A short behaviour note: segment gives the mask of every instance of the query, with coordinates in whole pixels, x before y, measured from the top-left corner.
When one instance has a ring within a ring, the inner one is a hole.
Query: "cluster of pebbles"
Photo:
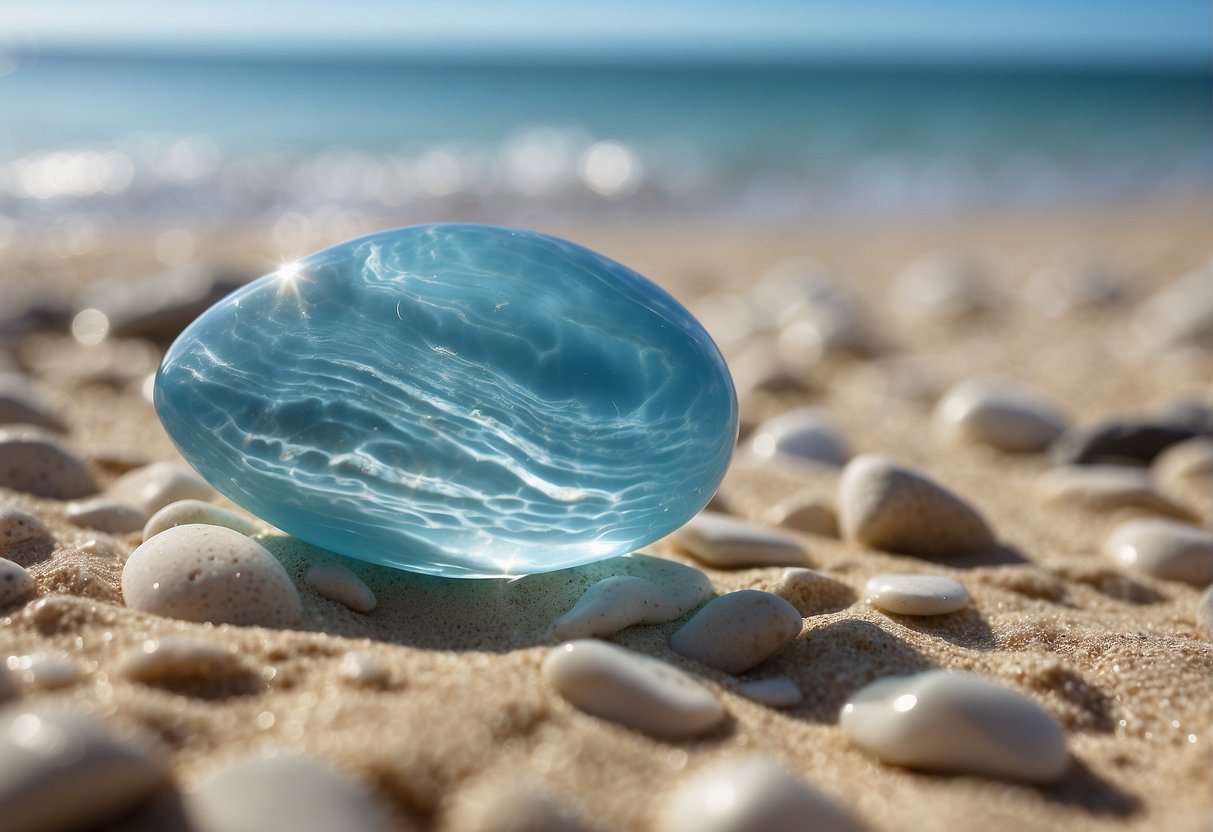
[[[465,830],[735,832],[922,828],[933,810],[939,827],[1023,828],[1045,817],[1080,828],[1162,828],[1162,817],[1199,828],[1211,818],[1208,772],[1213,716],[1213,371],[1185,386],[1142,381],[1147,400],[1108,412],[1064,395],[1042,344],[999,346],[1009,327],[1073,325],[1066,373],[1104,349],[1084,327],[1122,325],[1137,350],[1114,365],[1213,369],[1213,262],[1148,295],[1107,264],[1041,268],[1022,276],[1013,299],[971,257],[938,255],[912,261],[883,284],[884,305],[812,260],[786,260],[745,290],[703,296],[696,308],[735,368],[745,422],[733,469],[711,506],[647,554],[507,582],[442,581],[345,560],[290,539],[228,503],[172,456],[145,398],[158,347],[227,284],[208,271],[115,292],[94,287],[58,317],[35,305],[3,322],[10,349],[0,355],[0,650],[0,826],[7,830],[68,830],[105,822],[129,829]],[[1194,782],[1186,803],[1154,805],[1150,777]],[[1186,760],[1147,772],[1132,765],[1136,752]],[[936,339],[968,354],[928,364]]]

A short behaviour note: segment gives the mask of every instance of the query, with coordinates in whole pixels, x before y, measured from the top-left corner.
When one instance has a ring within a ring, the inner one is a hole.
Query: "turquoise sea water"
[[[1208,185],[1213,178],[1213,76],[1208,70],[820,65],[496,64],[65,54],[22,56],[0,80],[0,213],[34,222],[51,210],[109,211],[106,216],[139,218],[172,196],[190,216],[252,215],[337,205],[346,210],[425,215],[439,209],[492,217],[504,206],[595,211],[692,211],[765,216],[793,213],[952,209],[991,203],[1032,203]]]

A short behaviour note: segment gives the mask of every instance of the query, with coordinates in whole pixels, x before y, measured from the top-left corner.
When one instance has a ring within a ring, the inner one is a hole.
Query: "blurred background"
[[[1213,176],[1213,25],[1207,0],[1028,0],[999,4],[760,0],[582,3],[530,0],[512,2],[194,2],[31,0],[0,5],[0,250],[84,255],[117,232],[156,232],[158,258],[169,266],[192,257],[199,233],[234,224],[264,229],[286,248],[319,229],[332,240],[367,227],[455,218],[523,225],[573,218],[690,222],[706,219],[753,222],[916,216],[1208,192]]]

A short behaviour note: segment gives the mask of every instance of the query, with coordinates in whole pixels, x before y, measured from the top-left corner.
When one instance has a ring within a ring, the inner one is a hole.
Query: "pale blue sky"
[[[453,2],[417,2],[413,0],[315,0],[171,2],[164,0],[8,0],[0,5],[0,45],[52,47],[66,45],[256,49],[428,55],[435,52],[467,54],[705,56],[798,59],[856,57],[1022,60],[1069,62],[1191,63],[1210,60],[1213,53],[1213,14],[1209,0],[753,0],[600,0],[594,3],[571,0],[465,0]]]

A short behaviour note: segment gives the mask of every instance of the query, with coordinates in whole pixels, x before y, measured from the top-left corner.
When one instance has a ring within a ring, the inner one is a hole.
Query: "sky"
[[[21,50],[71,47],[358,54],[429,57],[435,54],[549,57],[701,57],[790,60],[839,57],[1069,63],[1192,64],[1213,62],[1213,11],[1209,0],[665,0],[459,0],[424,2],[413,0],[208,0],[125,0],[6,0],[0,6],[0,48]]]

